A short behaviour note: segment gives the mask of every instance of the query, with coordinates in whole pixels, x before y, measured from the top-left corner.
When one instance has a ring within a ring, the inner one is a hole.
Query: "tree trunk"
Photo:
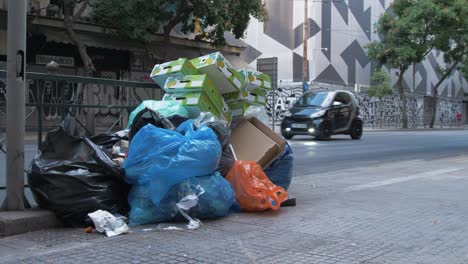
[[[402,128],[407,129],[408,127],[407,107],[407,100],[406,95],[404,91],[404,88],[402,84],[404,76],[404,71],[400,71],[399,75],[398,76],[397,87],[401,102],[401,106],[400,104],[402,115]]]
[[[68,36],[73,43],[77,48],[85,70],[85,75],[92,76],[95,71],[94,65],[89,55],[88,55],[86,46],[76,34],[73,28],[74,21],[76,18],[72,14],[74,6],[71,4],[69,0],[64,0],[63,3],[64,25]]]
[[[164,30],[163,43],[163,47],[162,56],[164,60],[165,61],[169,61],[169,54],[168,50],[171,42],[170,39],[170,35],[171,29],[169,30]]]
[[[434,128],[436,117],[437,112],[438,96],[438,91],[437,89],[433,89],[432,92],[432,106],[430,128]]]
[[[430,124],[430,128],[434,128],[436,118],[438,102],[438,90],[447,77],[451,75],[451,74],[455,69],[459,63],[460,62],[454,62],[453,64],[445,73],[437,83],[432,90],[432,100],[433,104],[431,120]]]
[[[85,72],[84,75],[87,76],[93,76],[96,71],[93,63],[91,58],[88,53],[86,46],[77,35],[73,28],[74,20],[76,19],[73,15],[73,6],[69,0],[64,0],[63,3],[64,25],[68,36],[73,43],[77,48],[84,67]],[[86,125],[89,131],[94,134],[95,128],[95,113],[94,109],[86,109],[85,113],[86,117]],[[90,86],[89,88],[83,89],[83,93],[86,93],[85,99],[85,103],[90,105],[95,103],[93,91]]]

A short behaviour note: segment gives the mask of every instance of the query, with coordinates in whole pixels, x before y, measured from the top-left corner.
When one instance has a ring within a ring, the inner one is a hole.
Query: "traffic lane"
[[[361,140],[352,140],[346,136],[334,136],[331,140],[325,141],[317,141],[310,137],[302,136],[289,140],[295,155],[295,175],[325,172],[349,168],[359,166],[372,166],[387,162],[396,162],[415,159],[431,160],[435,159],[455,156],[468,153],[468,133],[464,131],[459,131],[455,132],[451,131],[434,132],[376,132],[366,133]]]

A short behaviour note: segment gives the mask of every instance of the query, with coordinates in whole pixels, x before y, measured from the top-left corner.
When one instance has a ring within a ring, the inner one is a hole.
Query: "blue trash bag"
[[[199,196],[198,204],[186,212],[191,218],[206,219],[211,219],[218,218],[228,215],[235,202],[235,195],[230,184],[218,173],[211,175],[197,177],[193,177],[173,186],[162,200],[158,206],[154,206],[151,200],[151,194],[149,186],[145,185],[134,185],[129,196],[129,201],[131,209],[129,215],[130,225],[139,225],[163,222],[178,221],[186,221],[186,219],[180,214],[176,204],[184,197],[190,194],[196,194],[200,192],[199,186],[205,191]]]
[[[286,147],[282,155],[275,161],[264,171],[267,176],[271,182],[278,186],[282,187],[286,190],[288,190],[292,179],[293,173],[293,165],[294,161],[293,154],[291,147],[287,143]]]
[[[150,124],[142,128],[134,137],[129,148],[128,157],[123,166],[125,170],[125,180],[131,184],[148,185],[151,195],[151,199],[154,205],[158,206],[161,200],[166,194],[172,186],[190,178],[206,175],[211,175],[217,168],[221,154],[221,146],[214,132],[208,126],[202,126],[195,132],[192,119],[181,124],[175,131],[158,128]]]
[[[159,113],[167,118],[168,118],[174,115],[179,115],[184,117],[188,117],[189,115],[188,111],[185,108],[179,101],[165,101],[145,100],[137,107],[131,112],[127,126],[127,128],[130,128],[134,120],[138,113],[147,108],[148,108]]]

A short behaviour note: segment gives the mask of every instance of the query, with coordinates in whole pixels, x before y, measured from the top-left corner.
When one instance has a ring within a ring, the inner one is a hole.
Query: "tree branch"
[[[455,61],[453,64],[449,69],[445,71],[444,75],[442,76],[434,87],[433,91],[433,95],[434,93],[436,94],[440,85],[444,82],[446,78],[450,75],[457,66],[459,64],[460,60]]]

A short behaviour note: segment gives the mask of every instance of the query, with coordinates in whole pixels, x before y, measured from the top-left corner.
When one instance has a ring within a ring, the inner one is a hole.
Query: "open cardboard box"
[[[237,161],[238,160],[249,160],[257,162],[263,169],[265,169],[278,158],[279,158],[284,151],[286,146],[286,141],[259,120],[254,117],[247,120],[243,120],[232,130],[230,140]]]

